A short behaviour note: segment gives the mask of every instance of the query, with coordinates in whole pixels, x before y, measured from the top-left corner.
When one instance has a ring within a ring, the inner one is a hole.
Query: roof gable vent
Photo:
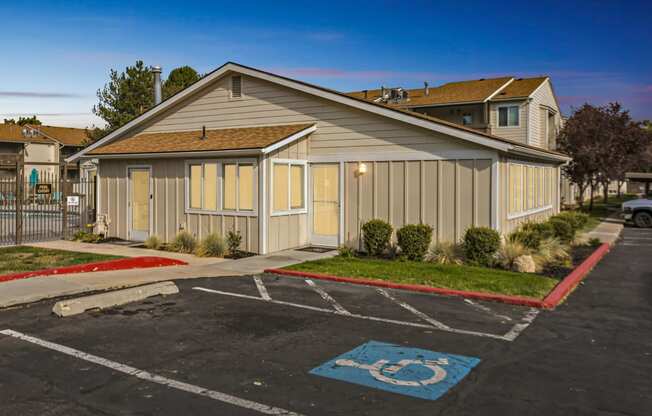
[[[231,78],[231,97],[234,98],[241,98],[242,96],[242,76],[238,75],[233,75]]]

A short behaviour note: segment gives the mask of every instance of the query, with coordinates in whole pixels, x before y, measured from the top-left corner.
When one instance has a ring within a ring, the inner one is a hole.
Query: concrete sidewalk
[[[604,219],[602,221],[596,228],[580,236],[580,241],[587,241],[592,238],[598,238],[603,243],[607,243],[613,246],[620,236],[624,227],[624,220],[621,219],[618,213],[615,213]]]
[[[26,244],[26,245],[40,248],[53,249],[110,255],[129,257],[150,256],[154,256],[180,260],[192,265],[197,265],[214,264],[224,262],[226,259],[211,257],[200,257],[190,254],[171,252],[159,250],[153,250],[142,248],[138,248],[121,245],[106,243],[95,244],[64,240],[54,240],[50,241]]]
[[[265,256],[257,256],[235,260],[216,258],[200,258],[196,261],[188,261],[189,266],[172,266],[168,267],[97,272],[29,278],[0,283],[0,308],[30,303],[42,300],[91,292],[111,290],[170,280],[209,277],[235,276],[261,273],[265,268],[277,268],[300,262],[333,256],[337,254],[336,250],[326,253],[315,253],[293,250],[288,250]],[[34,244],[34,246],[100,253],[125,255],[144,250],[149,254],[133,254],[137,255],[164,255],[161,257],[170,257],[167,252],[116,246],[122,250],[111,251],[113,247],[107,249],[104,245],[77,243],[63,241]],[[199,260],[212,260],[204,262]],[[190,255],[181,256],[196,257]]]

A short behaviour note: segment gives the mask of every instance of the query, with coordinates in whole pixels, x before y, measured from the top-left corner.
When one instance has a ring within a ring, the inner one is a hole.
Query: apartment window
[[[186,191],[187,195],[187,208],[194,211],[218,212],[223,211],[254,211],[255,177],[255,166],[253,161],[210,160],[208,161],[188,161],[187,166]]]
[[[209,163],[193,163],[189,165],[189,207],[192,209],[214,211],[217,209],[217,162]]]
[[[470,114],[466,113],[468,114],[463,114],[462,119],[462,124],[465,125],[470,125],[473,123],[473,119],[472,114]]]
[[[503,106],[498,108],[499,123],[498,123],[500,127],[515,127],[519,126],[519,108],[517,104],[513,106]]]
[[[306,208],[306,163],[303,161],[273,161],[272,175],[273,197],[272,205],[274,214],[284,213],[303,212]]]
[[[551,167],[536,166],[525,163],[518,163],[510,162],[508,165],[508,196],[509,200],[508,209],[508,216],[513,217],[524,215],[541,210],[548,209],[552,204],[554,185],[554,171]]]
[[[254,206],[254,169],[253,164],[248,163],[230,162],[225,162],[223,166],[223,210],[228,211],[252,211]]]
[[[235,75],[231,77],[231,97],[234,98],[241,98],[242,96],[242,77],[239,75]]]

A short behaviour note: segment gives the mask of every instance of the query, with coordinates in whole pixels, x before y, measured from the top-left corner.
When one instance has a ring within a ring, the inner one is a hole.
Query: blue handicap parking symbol
[[[480,362],[479,358],[449,354],[373,341],[371,341],[333,359],[310,371],[312,374],[424,399],[436,400],[458,383]]]

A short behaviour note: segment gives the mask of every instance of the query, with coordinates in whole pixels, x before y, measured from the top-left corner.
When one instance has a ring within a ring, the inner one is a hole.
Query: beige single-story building
[[[544,218],[559,211],[560,165],[570,160],[563,154],[494,136],[429,116],[345,95],[339,92],[229,62],[70,158],[99,160],[98,214],[108,216],[110,236],[139,241],[153,234],[168,242],[181,230],[187,230],[200,238],[214,232],[221,234],[234,229],[243,235],[242,249],[261,254],[310,245],[335,246],[343,244],[360,247],[360,225],[372,218],[384,218],[396,228],[409,223],[429,223],[435,228],[434,240],[459,240],[469,226],[488,226],[506,234],[523,221]]]

